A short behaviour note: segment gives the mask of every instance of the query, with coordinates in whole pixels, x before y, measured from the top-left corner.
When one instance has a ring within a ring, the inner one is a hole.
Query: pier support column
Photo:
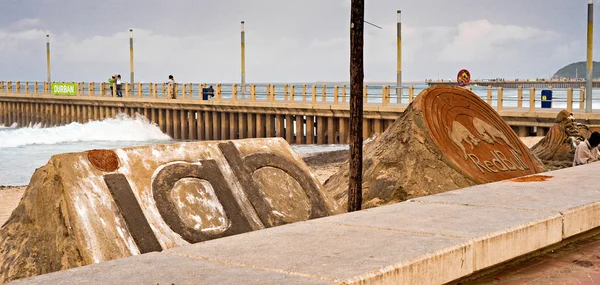
[[[314,123],[315,117],[313,116],[306,116],[306,144],[314,144],[315,130],[315,121]]]
[[[334,122],[335,118],[333,117],[327,117],[327,143],[330,144],[335,144],[336,142],[336,131]]]
[[[371,135],[372,131],[372,125],[371,127],[372,120],[364,118],[363,121],[363,140],[364,140],[368,139]]]
[[[374,133],[378,134],[379,135],[383,133],[383,120],[381,119],[374,119],[373,121],[374,129]]]
[[[213,135],[213,112],[204,112],[205,118],[204,116],[205,128],[205,140],[214,140],[215,138]]]
[[[339,118],[339,122],[340,138],[340,144],[347,144],[348,142],[349,127],[348,122],[348,118]]]
[[[316,127],[317,131],[317,144],[325,144],[325,136],[327,128],[325,118],[321,116],[317,116],[317,123]]]
[[[171,110],[172,112],[172,121],[170,122],[172,126],[173,130],[174,139],[182,139],[181,135],[180,116],[180,111],[178,110]]]
[[[285,116],[277,114],[279,115],[276,115],[275,125],[276,131],[276,137],[280,137],[285,138],[284,127],[284,117]]]
[[[542,137],[546,135],[546,129],[543,127],[537,127],[537,131],[536,134],[538,137]]]
[[[176,138],[174,137],[173,126],[173,110],[169,109],[165,109],[166,115],[165,121],[166,129],[166,134],[172,138]]]
[[[304,143],[305,139],[304,138],[304,116],[302,115],[295,115],[295,124],[296,128],[295,133],[295,143],[299,145]]]
[[[206,140],[205,121],[205,113],[207,112],[201,111],[197,111],[197,130],[198,140],[202,141],[205,140]]]
[[[218,112],[212,112],[212,120],[213,138],[211,139],[216,140],[220,140],[220,117]]]
[[[518,136],[521,137],[525,137],[529,136],[529,132],[528,128],[530,127],[523,126],[519,126],[518,129]]]
[[[255,114],[253,113],[247,113],[247,134],[248,138],[256,138],[256,125]]]
[[[237,115],[238,114],[234,112],[230,112],[229,115],[229,138],[232,139],[238,139],[238,124],[236,119]]]
[[[259,138],[264,138],[265,136],[265,116],[266,115],[257,113],[256,116],[256,129],[257,133],[256,137]]]
[[[274,126],[274,115],[268,114],[265,115],[265,120],[266,130],[265,135],[267,138],[276,136],[275,135]]]
[[[285,121],[286,129],[285,131],[286,135],[286,140],[289,144],[293,144],[295,139],[294,136],[293,125],[294,127],[293,120],[293,116],[289,114],[287,115],[286,116],[286,123]]]
[[[197,125],[198,121],[196,118],[196,111],[191,110],[193,111],[187,111],[188,129],[188,139],[191,140],[198,140],[198,129]]]
[[[187,121],[188,117],[187,113],[189,112],[186,110],[181,110],[179,111],[180,115],[180,123],[181,135],[181,139],[187,140],[188,138],[189,140],[189,134],[188,125],[189,123]]]
[[[238,129],[239,139],[243,139],[248,138],[247,133],[247,117],[246,113],[238,113]]]
[[[230,130],[229,114],[225,112],[221,112],[221,139],[225,140],[228,139],[235,139],[235,136],[231,137],[230,138],[229,128]]]

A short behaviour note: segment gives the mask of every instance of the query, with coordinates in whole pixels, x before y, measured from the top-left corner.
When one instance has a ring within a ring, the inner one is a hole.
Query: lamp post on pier
[[[47,40],[46,44],[47,60],[47,78],[49,86],[50,89],[51,87],[51,74],[50,55],[50,40],[49,35],[46,35]]]
[[[586,86],[585,90],[586,100],[585,112],[588,113],[592,112],[592,93],[593,65],[593,58],[592,54],[593,48],[593,0],[590,0],[588,4],[587,27],[587,55]]]
[[[134,57],[133,38],[133,29],[128,30],[130,31],[130,82],[132,95],[134,92],[135,87],[134,80]]]

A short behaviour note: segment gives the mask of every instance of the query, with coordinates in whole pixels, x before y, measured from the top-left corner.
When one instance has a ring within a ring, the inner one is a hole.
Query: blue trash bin
[[[202,100],[208,100],[209,96],[209,88],[202,88]]]
[[[542,90],[541,93],[541,108],[552,108],[552,90]]]

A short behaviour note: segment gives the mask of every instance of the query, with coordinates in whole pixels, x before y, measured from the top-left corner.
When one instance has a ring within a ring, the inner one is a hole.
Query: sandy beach
[[[332,175],[338,171],[341,164],[343,164],[347,159],[349,154],[349,150],[339,150],[337,151],[318,153],[314,153],[303,157],[312,172],[316,175],[318,180],[323,183]],[[18,204],[27,186],[0,186],[0,224],[4,224],[9,217],[13,210]],[[543,137],[523,137],[522,140],[525,145],[530,148]]]

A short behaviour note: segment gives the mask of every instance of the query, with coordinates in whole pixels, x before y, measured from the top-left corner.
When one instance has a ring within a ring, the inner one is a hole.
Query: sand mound
[[[556,122],[547,134],[538,143],[531,147],[531,151],[541,160],[548,169],[553,170],[562,168],[571,167],[573,163],[574,155],[575,150],[578,144],[588,138],[592,134],[586,125],[576,123],[573,114],[563,109],[557,116]]]
[[[490,106],[473,93],[465,89],[447,86],[438,86],[424,90],[399,118],[379,137],[373,142],[365,146],[363,157],[363,206],[367,207],[396,202],[474,185],[518,177],[538,173],[545,170],[541,164],[504,121]],[[325,182],[325,189],[337,200],[339,205],[347,205],[348,164],[344,164],[338,172]]]

